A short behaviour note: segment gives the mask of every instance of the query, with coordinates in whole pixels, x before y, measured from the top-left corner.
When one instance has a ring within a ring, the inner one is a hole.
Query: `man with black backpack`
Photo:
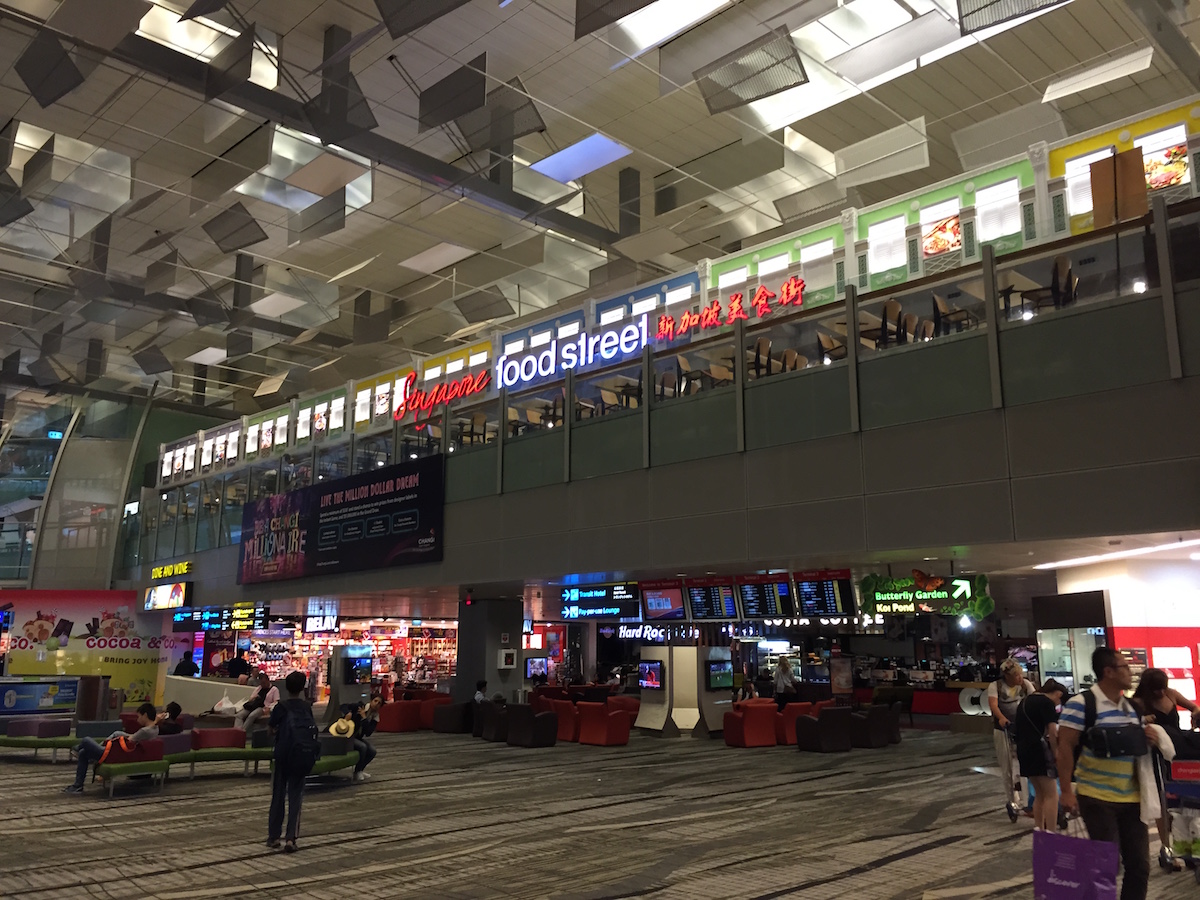
[[[304,783],[320,754],[318,730],[310,705],[303,697],[306,685],[306,675],[301,672],[292,672],[285,678],[285,687],[289,696],[272,709],[268,727],[275,737],[272,797],[269,815],[267,847],[274,849],[280,848],[283,836],[285,852],[296,852]],[[287,832],[283,834],[285,800],[287,807]]]
[[[1130,664],[1112,648],[1098,647],[1091,656],[1097,684],[1068,700],[1060,716],[1057,761],[1063,810],[1081,814],[1091,840],[1118,843],[1124,870],[1121,900],[1146,900],[1150,869],[1148,829],[1142,815],[1142,792],[1157,792],[1151,772],[1149,785],[1144,783],[1145,772],[1139,773],[1150,741],[1158,741],[1153,731],[1144,724],[1123,693],[1133,685]]]

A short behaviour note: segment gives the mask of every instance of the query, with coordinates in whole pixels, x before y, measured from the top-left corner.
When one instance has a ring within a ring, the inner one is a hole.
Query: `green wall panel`
[[[1057,313],[1047,312],[1029,324],[1006,329],[1000,332],[1001,368],[1006,406],[1091,393],[1169,379],[1161,299],[1156,297],[1102,308],[1079,307],[1075,310]]]
[[[560,428],[531,434],[506,441],[504,448],[504,469],[503,490],[507,492],[563,482],[564,456],[563,433]]]
[[[497,488],[497,447],[493,444],[477,449],[450,453],[446,459],[446,478],[445,497],[447,503],[493,495]]]
[[[643,459],[642,447],[643,417],[640,411],[635,413],[609,414],[573,424],[571,443],[571,479],[576,480],[635,470],[642,467]]]
[[[875,428],[980,411],[992,407],[985,333],[981,331],[974,334],[941,338],[906,349],[896,348],[863,357],[859,364],[860,421],[864,429]]]
[[[734,453],[737,449],[736,414],[736,399],[733,389],[722,389],[683,399],[667,402],[651,409],[651,464],[655,466]]]
[[[746,448],[751,450],[845,433],[850,429],[849,410],[848,372],[844,366],[814,368],[795,373],[782,374],[756,380],[747,385],[745,394]]]

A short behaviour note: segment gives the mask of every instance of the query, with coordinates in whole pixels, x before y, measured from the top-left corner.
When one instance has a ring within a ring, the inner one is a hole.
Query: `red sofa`
[[[621,711],[625,712],[629,720],[629,724],[631,728],[635,725],[640,709],[640,702],[639,698],[622,695],[614,695],[607,699],[608,708],[612,711]]]
[[[550,700],[551,709],[557,716],[558,723],[557,740],[562,741],[575,742],[579,741],[579,717],[575,705],[568,700]]]
[[[630,721],[626,711],[609,709],[606,704],[580,701],[575,707],[578,715],[578,740],[580,744],[586,744],[604,746],[623,746],[628,744],[630,733]]]
[[[746,701],[735,705],[734,710],[725,713],[723,720],[723,732],[726,745],[733,747],[755,747],[776,746],[775,718],[777,714],[777,706],[774,700],[763,699]]]
[[[243,730],[235,728],[194,729],[191,733],[193,750],[221,748],[244,748],[246,744],[247,733]]]
[[[453,703],[453,698],[448,694],[443,693],[420,701],[420,728],[428,730],[432,729],[435,708],[440,705]]]
[[[812,714],[813,704],[805,702],[801,703],[787,703],[782,712],[776,712],[775,727],[777,745],[792,745],[796,744],[795,729],[795,721],[797,717]]]
[[[400,700],[385,704],[380,708],[377,728],[378,732],[398,733],[419,731],[421,727],[421,707],[422,701],[414,700]]]

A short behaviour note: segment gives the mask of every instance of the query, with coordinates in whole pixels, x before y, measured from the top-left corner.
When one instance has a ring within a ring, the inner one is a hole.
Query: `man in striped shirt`
[[[1091,839],[1118,843],[1124,871],[1121,900],[1145,900],[1150,869],[1148,830],[1142,819],[1136,757],[1098,757],[1087,745],[1083,735],[1087,728],[1085,695],[1081,693],[1068,700],[1060,716],[1057,758],[1063,809],[1081,814]],[[1091,657],[1097,683],[1090,689],[1096,701],[1096,716],[1093,727],[1104,728],[1141,724],[1139,716],[1122,693],[1132,687],[1132,675],[1129,664],[1113,648],[1099,647]],[[1076,764],[1075,749],[1082,741],[1083,749]],[[1150,741],[1155,740],[1149,730],[1146,735]]]

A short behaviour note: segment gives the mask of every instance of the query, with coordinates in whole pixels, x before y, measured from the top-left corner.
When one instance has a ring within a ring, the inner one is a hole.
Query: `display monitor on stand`
[[[348,704],[368,703],[371,696],[372,648],[368,645],[341,645],[332,647],[333,655],[330,669],[329,700],[325,722],[326,728],[342,716],[341,708]]]

